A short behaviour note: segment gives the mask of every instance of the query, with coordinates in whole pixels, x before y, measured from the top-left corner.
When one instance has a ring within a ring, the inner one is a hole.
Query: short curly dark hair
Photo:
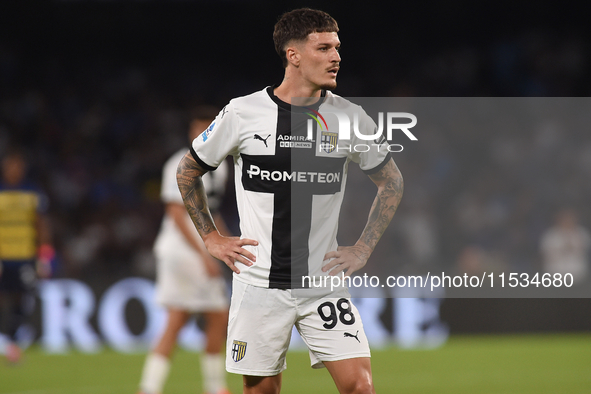
[[[298,41],[305,40],[309,34],[313,33],[334,32],[339,32],[337,21],[327,13],[323,11],[307,8],[301,8],[284,13],[279,19],[274,28],[273,38],[276,50],[280,57],[283,63],[283,68],[287,67],[286,47],[290,41],[294,40]]]

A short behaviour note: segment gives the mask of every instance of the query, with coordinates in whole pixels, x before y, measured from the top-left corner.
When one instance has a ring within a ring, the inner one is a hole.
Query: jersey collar
[[[265,88],[270,98],[280,107],[289,111],[301,109],[302,111],[306,108],[318,109],[323,102],[326,97],[327,91],[324,89],[321,90],[321,94],[320,99],[315,104],[305,107],[292,105],[285,102],[278,98],[274,93],[274,89],[280,86],[276,84]]]

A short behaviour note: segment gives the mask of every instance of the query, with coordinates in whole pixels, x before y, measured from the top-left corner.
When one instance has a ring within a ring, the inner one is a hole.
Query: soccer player
[[[0,320],[0,325],[8,336],[9,342],[6,348],[6,358],[11,364],[20,361],[22,351],[17,344],[17,330],[27,319],[32,310],[37,277],[48,277],[51,273],[51,262],[55,254],[52,244],[49,223],[45,213],[48,207],[47,197],[36,188],[33,184],[26,180],[27,164],[23,153],[15,149],[6,154],[2,161],[2,179],[0,183],[0,310],[7,313]]]
[[[176,343],[179,332],[193,313],[203,313],[206,321],[206,339],[205,352],[201,359],[201,364],[204,392],[208,394],[225,394],[229,393],[226,387],[223,352],[228,314],[228,300],[225,282],[221,274],[221,266],[208,252],[193,225],[182,200],[176,181],[176,169],[179,162],[186,152],[184,147],[164,164],[161,197],[165,205],[165,213],[160,231],[155,242],[154,250],[157,261],[156,301],[167,309],[167,321],[165,329],[156,346],[146,359],[140,384],[140,394],[157,394],[161,393],[169,373],[171,356]],[[212,212],[217,212],[222,200],[227,179],[227,165],[223,162],[216,172],[210,173],[203,177],[204,186]],[[200,106],[193,112],[189,130],[189,139],[192,140],[208,127],[218,110],[208,106]],[[220,214],[215,213],[216,223],[224,224]]]
[[[297,278],[350,274],[363,267],[392,218],[401,199],[403,186],[402,178],[383,141],[375,141],[374,148],[364,153],[351,148],[362,140],[355,134],[349,139],[341,139],[331,129],[336,124],[327,117],[321,119],[333,122],[314,133],[307,128],[308,120],[330,110],[354,111],[356,106],[332,93],[340,66],[338,27],[336,21],[325,12],[309,9],[298,9],[284,14],[276,24],[273,37],[276,49],[283,62],[285,73],[282,83],[230,101],[207,130],[194,140],[190,150],[179,163],[177,179],[184,202],[209,252],[234,270],[226,353],[226,370],[243,375],[244,393],[279,393],[292,327],[296,327],[309,348],[312,368],[327,367],[340,393],[374,393],[370,362],[370,350],[357,309],[351,302],[348,292],[323,295],[305,292],[306,285]],[[377,194],[370,211],[367,223],[355,245],[344,247],[337,246],[336,238],[339,212],[345,185],[347,166],[350,161],[356,162],[377,186]],[[241,238],[224,237],[219,232],[210,214],[202,180],[205,173],[215,170],[229,153],[234,158],[237,202],[240,219]],[[374,136],[377,126],[364,112],[359,111],[359,132]]]

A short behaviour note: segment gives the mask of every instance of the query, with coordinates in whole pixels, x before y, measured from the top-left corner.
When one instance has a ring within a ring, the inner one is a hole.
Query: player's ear
[[[286,54],[287,62],[292,65],[296,67],[299,67],[300,62],[300,58],[301,56],[299,51],[295,45],[291,45],[286,48]]]

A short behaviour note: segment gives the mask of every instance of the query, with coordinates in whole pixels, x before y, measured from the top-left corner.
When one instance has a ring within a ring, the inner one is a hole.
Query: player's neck
[[[281,100],[287,103],[302,106],[310,105],[316,103],[321,95],[322,88],[316,87],[296,80],[297,78],[290,77],[286,76],[280,85],[274,90],[274,94]],[[298,98],[297,102],[293,103],[293,98]],[[310,98],[308,99],[298,99],[300,98]]]

